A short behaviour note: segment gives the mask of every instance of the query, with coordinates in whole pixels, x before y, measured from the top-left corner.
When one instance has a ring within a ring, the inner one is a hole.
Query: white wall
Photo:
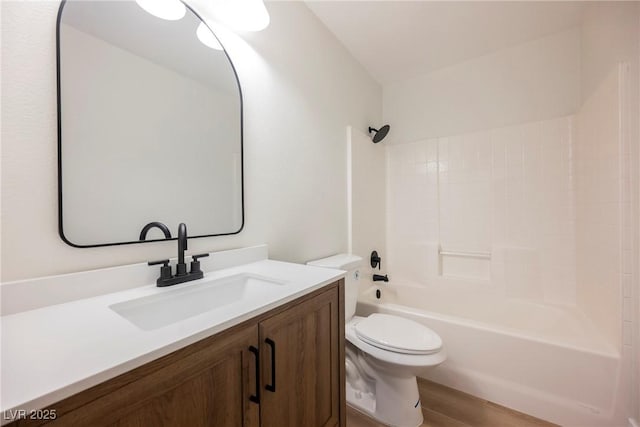
[[[636,361],[635,366],[631,367],[632,372],[631,413],[635,419],[636,423],[640,425],[640,252],[639,248],[640,232],[640,224],[636,223],[632,230],[633,234],[635,238],[633,247],[635,252],[634,274],[635,282],[635,290],[632,289],[631,295],[635,294],[635,309],[634,328],[635,330],[632,355],[632,360]],[[639,164],[640,166],[640,102],[637,103],[638,111],[635,112],[635,116],[638,123],[638,135],[636,135],[636,144],[632,144],[631,158],[637,174],[640,172]],[[640,179],[636,174],[635,185],[631,192],[635,197],[632,208],[633,218],[640,218],[639,199],[640,201]],[[636,35],[638,59],[640,65],[640,30],[638,30]],[[640,101],[640,83],[635,92],[638,100]],[[640,82],[640,66],[636,70],[637,81]],[[637,28],[640,29],[640,15],[638,12]]]
[[[357,129],[349,127],[348,131],[348,165],[350,224],[350,252],[363,258],[363,264],[361,268],[360,288],[363,290],[373,283],[372,274],[386,274],[388,259],[386,249],[385,235],[387,203],[386,194],[386,152],[383,143],[374,144],[368,134]],[[382,260],[378,269],[371,269],[370,256],[373,250],[377,251]]]
[[[394,130],[388,137],[392,143],[412,142],[426,138],[461,134],[478,130],[497,128],[512,124],[536,121],[572,114],[579,106],[580,96],[580,58],[580,28],[574,28],[494,53],[465,61],[421,76],[383,86],[383,119],[392,125]]]
[[[583,99],[587,99],[600,85],[617,62],[624,61],[630,62],[636,68],[638,61],[638,17],[640,6],[637,1],[626,2],[622,1],[600,1],[589,3],[584,12],[581,30],[581,90]]]
[[[345,128],[349,123],[362,130],[381,119],[381,89],[304,5],[296,2],[268,3],[272,23],[265,31],[238,36],[226,34],[224,39],[241,80],[245,113],[245,229],[237,236],[197,239],[190,242],[191,253],[268,243],[272,258],[299,262],[347,250],[347,220]],[[55,66],[55,24],[58,2],[22,2],[2,1],[2,280],[5,281],[164,258],[175,254],[175,242],[87,249],[76,249],[63,244],[57,233],[56,115]]]

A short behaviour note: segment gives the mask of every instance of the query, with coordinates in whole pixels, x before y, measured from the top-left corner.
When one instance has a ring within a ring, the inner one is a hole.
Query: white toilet
[[[438,365],[446,359],[442,341],[436,333],[425,326],[411,320],[387,314],[375,313],[367,317],[354,316],[357,302],[359,273],[358,269],[362,263],[362,258],[354,255],[341,254],[310,262],[307,265],[344,270],[348,271],[345,281],[345,334],[347,342],[346,349],[346,397],[349,405],[385,424],[400,427],[417,427],[423,422],[416,378],[423,370]]]

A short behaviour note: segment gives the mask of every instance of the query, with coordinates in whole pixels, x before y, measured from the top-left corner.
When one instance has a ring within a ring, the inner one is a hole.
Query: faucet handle
[[[202,272],[201,271],[199,258],[208,257],[210,253],[206,253],[202,254],[194,255],[192,257],[191,267],[190,274]]]
[[[370,264],[372,268],[376,268],[377,267],[380,271],[381,267],[381,258],[378,254],[377,251],[373,250],[371,254],[370,259]]]
[[[205,254],[192,255],[192,258],[193,262],[198,262],[196,261],[200,258],[206,257],[208,257],[211,255],[208,253],[203,253]]]
[[[171,267],[169,264],[170,260],[166,259],[167,260],[152,261],[148,262],[148,266],[158,265],[162,264],[160,278],[157,280],[163,280],[172,278],[172,274]]]

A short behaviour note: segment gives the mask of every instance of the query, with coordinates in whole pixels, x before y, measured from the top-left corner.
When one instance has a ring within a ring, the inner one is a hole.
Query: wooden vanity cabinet
[[[61,401],[46,409],[56,411],[56,420],[23,419],[13,422],[10,426],[46,426],[183,427],[329,427],[346,425],[344,367],[344,288],[341,280],[234,327],[181,349]]]

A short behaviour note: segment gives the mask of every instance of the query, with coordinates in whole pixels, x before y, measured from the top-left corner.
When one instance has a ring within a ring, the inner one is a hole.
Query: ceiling
[[[334,1],[305,0],[309,8],[346,47],[379,83],[386,84],[433,71],[469,59],[477,57],[567,29],[580,24],[584,2],[565,1],[555,2],[533,1],[514,2],[454,1]]]

